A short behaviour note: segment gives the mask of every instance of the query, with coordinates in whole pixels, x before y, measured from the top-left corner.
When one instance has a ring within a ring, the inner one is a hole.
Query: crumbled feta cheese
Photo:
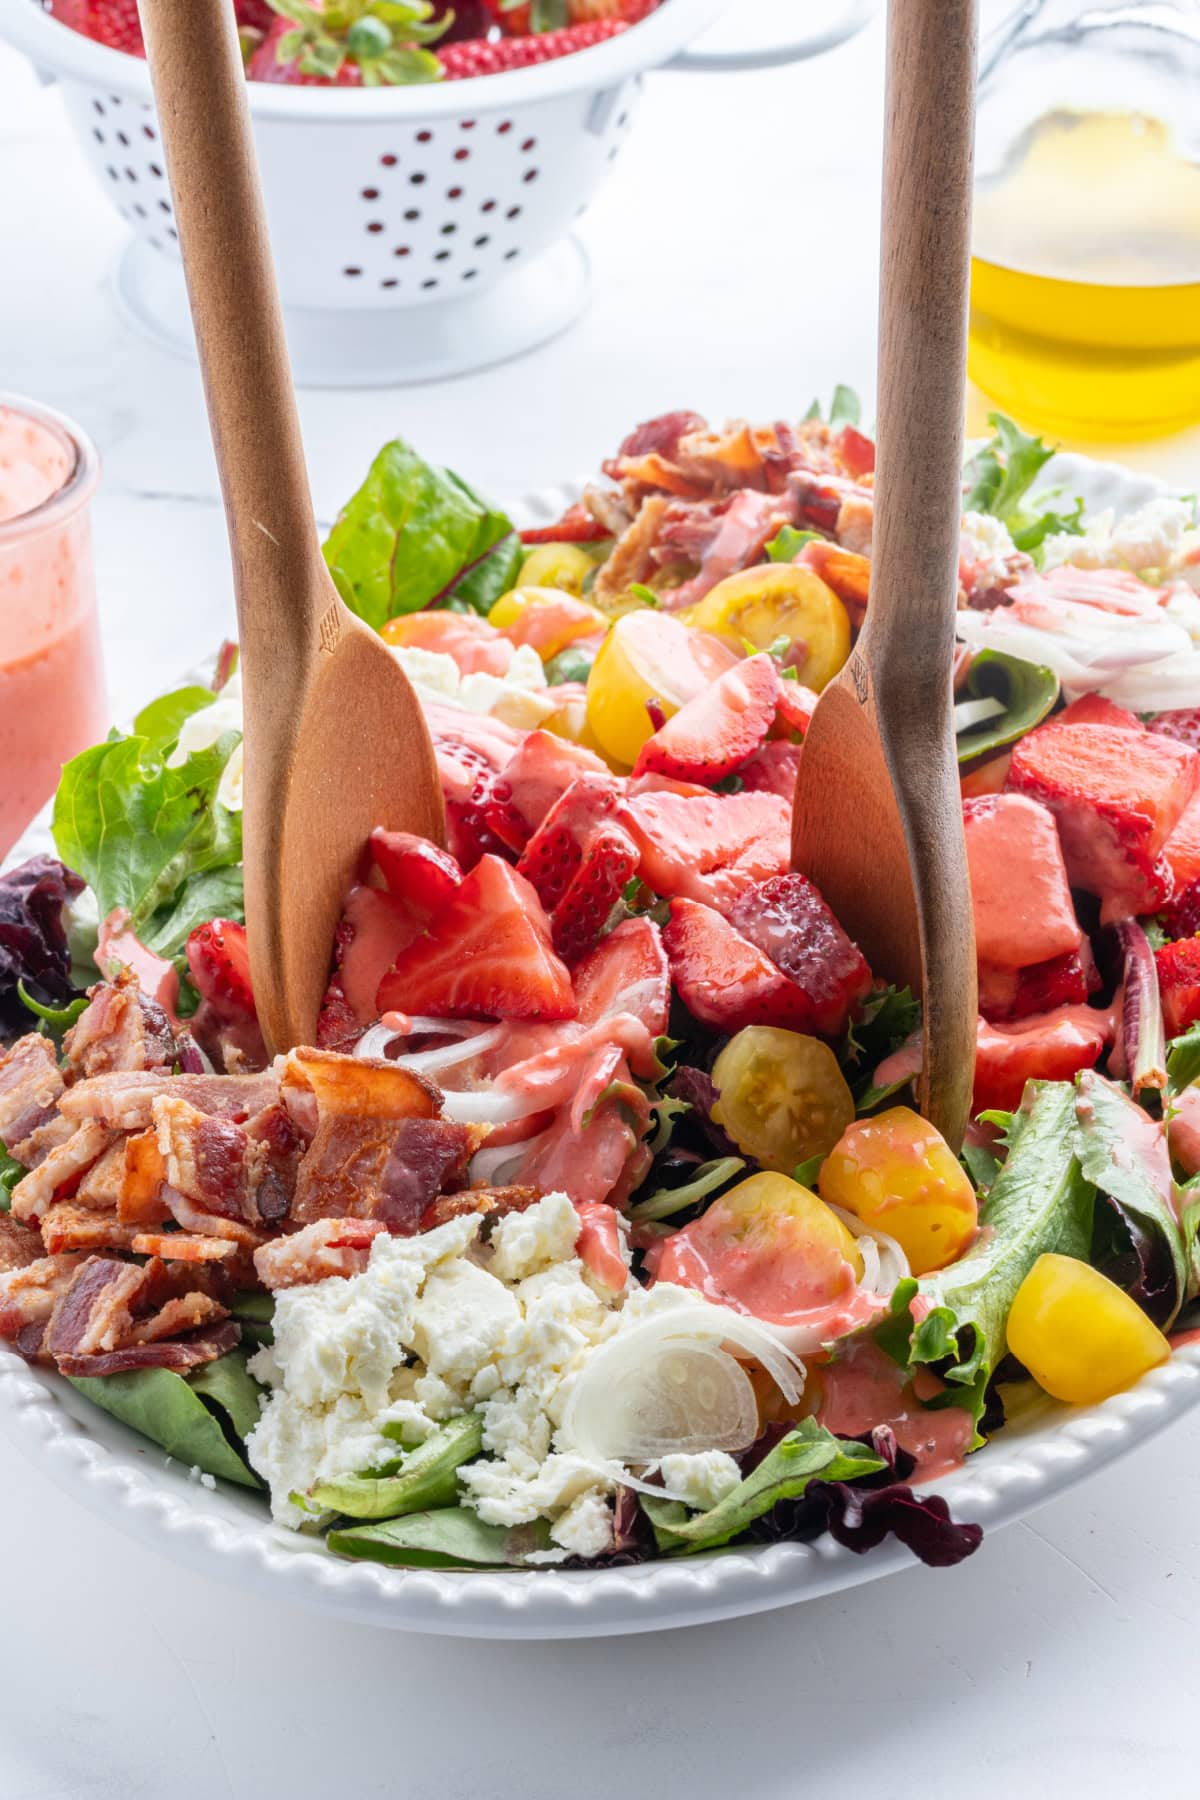
[[[571,1554],[583,1557],[595,1557],[613,1548],[613,1517],[611,1503],[599,1488],[591,1488],[579,1496],[552,1525],[550,1534],[553,1541]]]
[[[393,652],[422,700],[458,707],[479,715],[490,714],[518,728],[534,729],[557,708],[554,700],[547,697],[545,670],[537,653],[529,644],[515,648],[507,669],[502,676],[478,670],[464,675],[450,655],[413,646],[395,646]]]
[[[1136,573],[1154,571],[1167,578],[1175,573],[1186,551],[1193,512],[1189,502],[1159,496],[1118,522],[1110,509],[1092,517],[1083,535],[1055,534],[1047,538],[1042,558],[1045,569],[1065,564],[1087,569],[1117,568]]]
[[[519,1281],[552,1263],[564,1261],[573,1255],[580,1228],[579,1213],[565,1194],[548,1195],[538,1206],[506,1215],[499,1220],[492,1234],[492,1256],[489,1266],[490,1272],[503,1282]]]
[[[663,1457],[658,1467],[667,1493],[694,1510],[704,1512],[716,1505],[742,1481],[741,1471],[733,1457],[722,1451],[711,1450],[692,1454],[679,1453]]]
[[[521,1309],[515,1297],[494,1275],[461,1258],[429,1273],[414,1309],[411,1344],[431,1375],[462,1388],[471,1383],[480,1371],[495,1360],[510,1333],[521,1324]]]
[[[168,766],[178,767],[190,756],[210,748],[227,732],[242,732],[243,724],[240,673],[235,671],[211,704],[200,709],[183,722],[175,748],[167,760]],[[230,811],[241,811],[243,803],[243,745],[235,747],[223,771],[217,790],[217,800]]]
[[[970,569],[972,587],[982,590],[998,585],[1011,574],[1010,562],[1019,554],[1008,530],[1002,521],[988,514],[969,511],[963,514],[960,544],[960,561]]]

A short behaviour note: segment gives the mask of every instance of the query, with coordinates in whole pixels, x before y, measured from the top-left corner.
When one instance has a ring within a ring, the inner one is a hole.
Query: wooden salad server
[[[920,1108],[957,1150],[969,1116],[976,1042],[977,996],[973,922],[955,750],[952,683],[962,491],[963,424],[976,43],[976,0],[889,0],[882,227],[876,499],[870,596],[865,626],[846,666],[822,694],[804,742],[793,826],[793,865],[810,876],[880,976],[909,985],[923,997],[923,1061],[917,1089]]]
[[[312,504],[259,182],[233,7],[225,0],[141,0],[144,34],[162,133],[231,545],[240,639],[245,719],[245,898],[252,979],[258,1014],[269,1051],[313,1042],[340,908],[374,825],[444,838],[443,803],[429,733],[413,689],[381,638],[344,607],[323,560]]]

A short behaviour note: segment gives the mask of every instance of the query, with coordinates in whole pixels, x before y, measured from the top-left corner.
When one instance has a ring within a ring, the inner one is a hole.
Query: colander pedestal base
[[[582,244],[571,235],[477,294],[422,305],[373,309],[284,309],[295,378],[299,386],[360,387],[417,383],[458,375],[520,356],[569,327],[588,304],[592,284],[590,262]],[[124,251],[115,270],[114,289],[118,308],[124,318],[164,350],[194,360],[195,348],[182,269],[176,259],[135,238]]]

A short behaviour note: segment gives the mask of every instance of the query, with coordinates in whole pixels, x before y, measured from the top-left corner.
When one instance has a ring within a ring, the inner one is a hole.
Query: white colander
[[[272,239],[297,379],[314,385],[368,385],[443,377],[516,355],[564,328],[586,304],[590,283],[586,254],[570,231],[619,153],[648,69],[745,70],[812,56],[842,41],[866,22],[877,0],[809,0],[821,23],[788,45],[726,54],[683,50],[721,11],[727,0],[668,0],[643,23],[591,49],[539,67],[439,86],[358,90],[247,84]],[[93,43],[47,15],[38,0],[0,0],[0,34],[26,52],[45,76],[60,80],[67,110],[94,172],[134,234],[116,271],[117,295],[125,311],[163,346],[191,355],[192,340],[165,167],[145,62]]]

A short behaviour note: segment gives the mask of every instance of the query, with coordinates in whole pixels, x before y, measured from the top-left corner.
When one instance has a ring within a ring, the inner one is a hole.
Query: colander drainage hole
[[[414,171],[409,177],[410,184],[414,186],[419,186],[424,184],[427,178],[425,173],[420,171]]]
[[[523,176],[523,180],[526,184],[531,183],[538,179],[539,175],[539,170],[534,167],[527,170]]]
[[[523,153],[529,153],[536,148],[537,141],[535,137],[530,137],[523,141],[520,147]]]
[[[128,181],[135,183],[138,178],[136,170],[131,166],[127,166],[124,172]]]
[[[129,148],[129,139],[127,135],[123,130],[116,133],[117,142],[123,147]]]
[[[411,253],[409,246],[398,246],[393,250],[393,255],[398,258],[407,258]]]
[[[118,170],[112,165],[108,165],[106,171],[111,180],[116,182],[120,179]]]
[[[439,285],[436,278],[427,278],[420,283],[423,290],[429,290],[436,289]]]
[[[385,278],[381,281],[380,286],[385,289],[392,289],[396,288],[400,285],[397,278]]]
[[[433,135],[432,131],[426,129],[416,133],[416,141],[419,143],[428,143],[432,141]]]
[[[161,198],[158,202],[158,207],[161,212],[169,216],[171,212],[170,202]]]
[[[93,99],[92,105],[95,112],[100,116],[104,116],[105,112],[105,108],[102,102],[97,99]]]
[[[377,200],[380,196],[380,190],[375,187],[364,187],[361,191],[361,196],[364,200],[371,201]]]
[[[505,252],[505,260],[513,260],[520,254],[519,247],[513,247]]]
[[[454,152],[454,160],[461,162],[467,160],[470,156],[470,150],[465,147],[461,147]]]
[[[451,236],[456,234],[458,227],[454,222],[448,222],[441,227],[441,235],[446,236]]]
[[[447,190],[447,199],[455,201],[462,197],[464,191],[461,186],[456,186]]]
[[[362,269],[358,266],[347,266],[343,268],[343,275],[350,278],[356,278],[362,276]]]
[[[452,253],[447,249],[442,249],[435,253],[434,260],[440,262],[448,261]]]
[[[498,202],[494,199],[489,199],[482,204],[480,209],[482,213],[489,214],[495,210]]]
[[[519,205],[515,205],[506,211],[505,217],[509,220],[514,220],[521,215],[522,209]]]
[[[487,246],[491,242],[489,234],[482,234],[473,241],[475,248],[481,249]]]
[[[155,129],[152,125],[147,123],[142,125],[142,131],[145,138],[150,141],[156,141],[157,135]]]
[[[466,131],[473,130],[476,125],[476,121],[472,119],[460,120],[460,129]]]
[[[151,173],[156,179],[163,179],[164,173],[162,167],[156,163],[151,162],[148,166]]]
[[[373,234],[379,234],[385,229],[382,221],[369,221],[366,226],[367,232]]]
[[[461,280],[466,281],[472,280],[477,277],[478,271],[474,268],[470,268],[462,272]]]
[[[412,208],[405,211],[404,215],[405,221],[412,222],[419,220],[421,216],[419,209]]]
[[[496,128],[497,135],[505,135],[511,132],[513,128],[512,121],[506,120],[498,124]]]
[[[388,168],[396,166],[398,159],[394,153],[386,153],[380,156],[380,165]]]
[[[93,129],[93,136],[96,142],[101,144],[105,144],[105,134],[97,127]]]

